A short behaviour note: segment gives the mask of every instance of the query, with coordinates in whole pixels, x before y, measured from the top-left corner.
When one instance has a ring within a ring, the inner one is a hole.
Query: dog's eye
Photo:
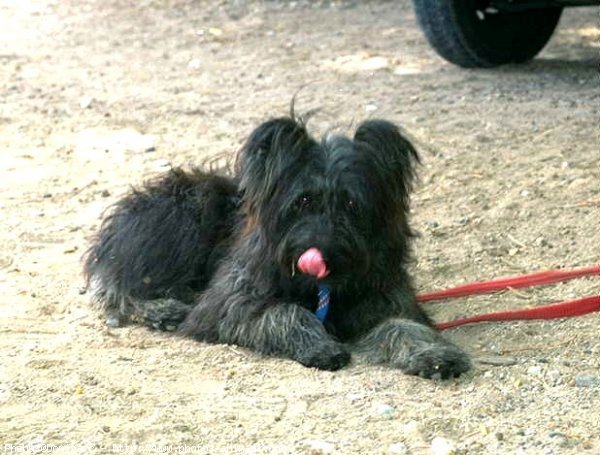
[[[351,212],[356,212],[357,208],[357,206],[354,200],[350,199],[346,201],[346,205],[347,209]]]
[[[300,210],[310,207],[312,203],[312,198],[308,195],[304,195],[300,197],[299,197],[296,202],[296,207]]]

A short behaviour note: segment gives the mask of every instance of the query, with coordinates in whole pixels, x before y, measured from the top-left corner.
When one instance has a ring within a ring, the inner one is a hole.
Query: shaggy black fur
[[[418,155],[410,143],[391,122],[376,120],[361,123],[352,139],[330,135],[318,143],[308,134],[303,123],[293,118],[279,118],[263,123],[251,134],[238,157],[233,178],[195,170],[187,173],[177,169],[121,199],[105,221],[86,258],[85,272],[97,302],[106,310],[108,324],[116,325],[130,318],[159,329],[172,330],[201,341],[239,344],[264,354],[291,358],[307,366],[336,371],[349,362],[351,349],[372,363],[384,363],[424,377],[454,377],[468,370],[471,364],[465,352],[439,334],[416,302],[413,286],[405,266],[410,256],[409,199]],[[324,324],[316,318],[317,280],[294,269],[300,255],[309,248],[321,250],[330,273],[324,280],[331,289],[331,307]]]

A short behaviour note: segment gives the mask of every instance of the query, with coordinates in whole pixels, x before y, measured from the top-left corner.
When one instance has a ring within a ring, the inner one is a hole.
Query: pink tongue
[[[298,260],[297,265],[298,269],[303,273],[313,276],[319,279],[326,277],[329,273],[321,252],[316,248],[310,248],[302,254]]]

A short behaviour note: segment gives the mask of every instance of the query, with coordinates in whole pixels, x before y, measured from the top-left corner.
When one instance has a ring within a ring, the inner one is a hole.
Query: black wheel
[[[415,11],[421,28],[430,44],[440,56],[453,63],[462,67],[490,67],[508,63],[520,63],[533,58],[549,40],[563,11],[561,7],[534,9],[526,9],[518,11],[500,10],[491,6],[490,0],[413,0]]]

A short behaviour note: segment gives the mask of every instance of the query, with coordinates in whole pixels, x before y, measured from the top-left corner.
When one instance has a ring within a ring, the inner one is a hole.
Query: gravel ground
[[[347,131],[367,117],[381,117],[402,124],[420,144],[423,161],[420,183],[413,198],[413,226],[419,231],[414,268],[419,290],[426,291],[465,282],[546,269],[577,267],[599,263],[600,253],[600,94],[599,73],[600,32],[598,8],[567,9],[551,42],[532,63],[491,70],[461,70],[442,61],[425,44],[408,1],[349,1],[141,0],[33,0],[25,2],[0,1],[0,209],[0,405],[0,446],[7,454],[39,444],[60,453],[250,453],[563,454],[600,453],[600,315],[565,320],[483,324],[452,329],[446,333],[478,359],[474,370],[460,379],[444,382],[408,377],[394,370],[356,364],[334,373],[308,369],[290,361],[261,357],[235,346],[206,345],[135,327],[108,330],[89,305],[89,296],[82,293],[81,258],[105,208],[130,187],[174,165],[188,165],[235,152],[247,134],[261,120],[286,113],[292,96],[299,91],[297,110],[321,109],[312,122],[313,132]],[[598,276],[546,287],[426,305],[435,320],[444,321],[470,314],[536,305],[600,293]]]

